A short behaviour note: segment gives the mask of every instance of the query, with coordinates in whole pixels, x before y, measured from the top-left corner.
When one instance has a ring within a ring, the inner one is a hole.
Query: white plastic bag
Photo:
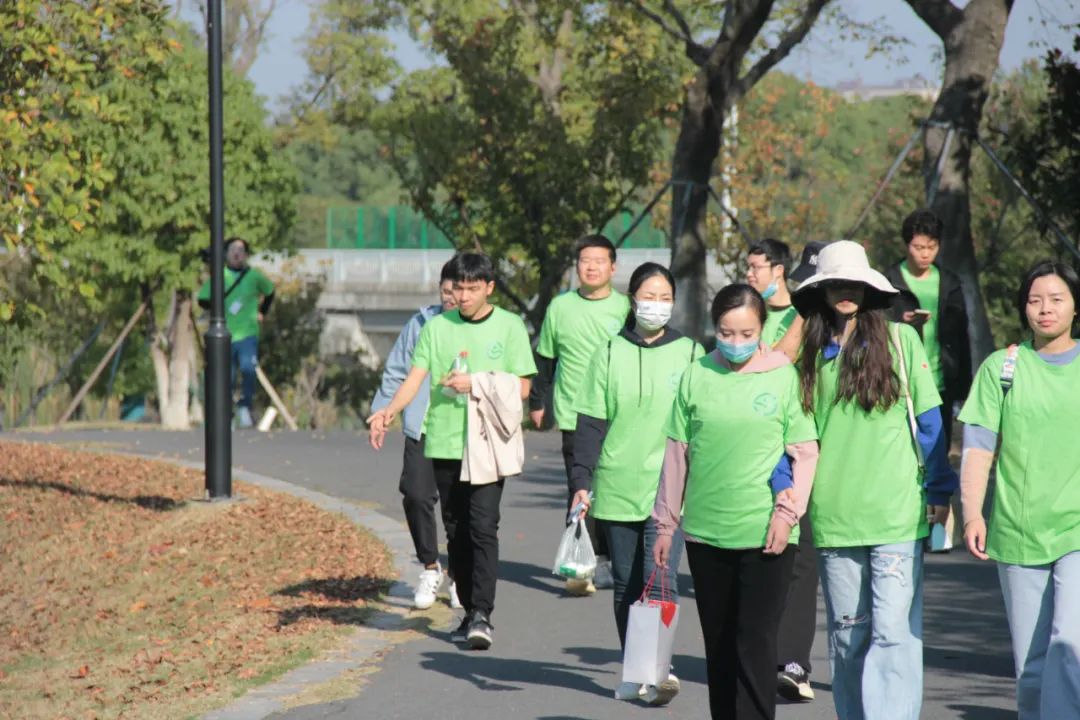
[[[552,570],[553,574],[566,578],[575,579],[588,579],[594,575],[597,562],[588,531],[584,522],[576,515],[563,533],[556,555]]]
[[[651,578],[640,599],[630,606],[623,661],[622,678],[623,682],[651,685],[656,685],[667,679],[670,672],[675,632],[678,624],[679,608],[664,588],[661,592],[665,599],[660,601],[648,599],[649,587],[653,582]]]

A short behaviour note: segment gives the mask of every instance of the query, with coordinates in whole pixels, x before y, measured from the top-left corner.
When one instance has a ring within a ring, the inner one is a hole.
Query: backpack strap
[[[1003,396],[1007,395],[1013,384],[1018,354],[1018,344],[1013,344],[1008,347],[1005,358],[1003,361],[1000,376],[1000,380]]]

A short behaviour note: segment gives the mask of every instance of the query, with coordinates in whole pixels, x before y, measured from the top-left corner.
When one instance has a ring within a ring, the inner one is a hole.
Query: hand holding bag
[[[666,585],[666,575],[661,572],[661,601],[649,599],[649,595],[658,571],[654,570],[647,583],[640,599],[630,606],[624,653],[622,681],[654,686],[666,680],[670,674],[674,640],[679,616],[679,608]]]
[[[570,579],[588,579],[594,575],[597,563],[591,540],[585,524],[576,513],[562,536],[556,555],[552,570],[553,574]]]

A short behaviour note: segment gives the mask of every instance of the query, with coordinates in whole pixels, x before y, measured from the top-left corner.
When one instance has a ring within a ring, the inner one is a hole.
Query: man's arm
[[[372,411],[383,409],[388,405],[396,392],[405,380],[411,368],[413,352],[421,329],[417,316],[413,316],[399,334],[387,358],[383,372],[381,384],[371,404]]]

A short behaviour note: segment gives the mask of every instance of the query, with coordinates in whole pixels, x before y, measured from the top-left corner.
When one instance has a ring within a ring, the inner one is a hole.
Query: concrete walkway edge
[[[283,700],[298,694],[307,687],[333,680],[347,671],[367,665],[388,645],[380,631],[401,623],[400,616],[382,612],[379,625],[359,627],[337,648],[325,657],[311,661],[286,673],[275,681],[251,690],[225,707],[204,714],[200,720],[257,720],[286,709]],[[233,468],[233,478],[270,490],[288,494],[306,501],[326,511],[342,514],[355,524],[369,531],[389,548],[398,578],[383,598],[384,603],[405,608],[412,608],[412,587],[401,580],[420,567],[412,558],[414,551],[411,537],[403,524],[378,512],[281,480],[249,471]],[[129,455],[147,460],[162,461],[202,471],[205,466],[201,463],[158,456],[133,453],[114,453]]]

